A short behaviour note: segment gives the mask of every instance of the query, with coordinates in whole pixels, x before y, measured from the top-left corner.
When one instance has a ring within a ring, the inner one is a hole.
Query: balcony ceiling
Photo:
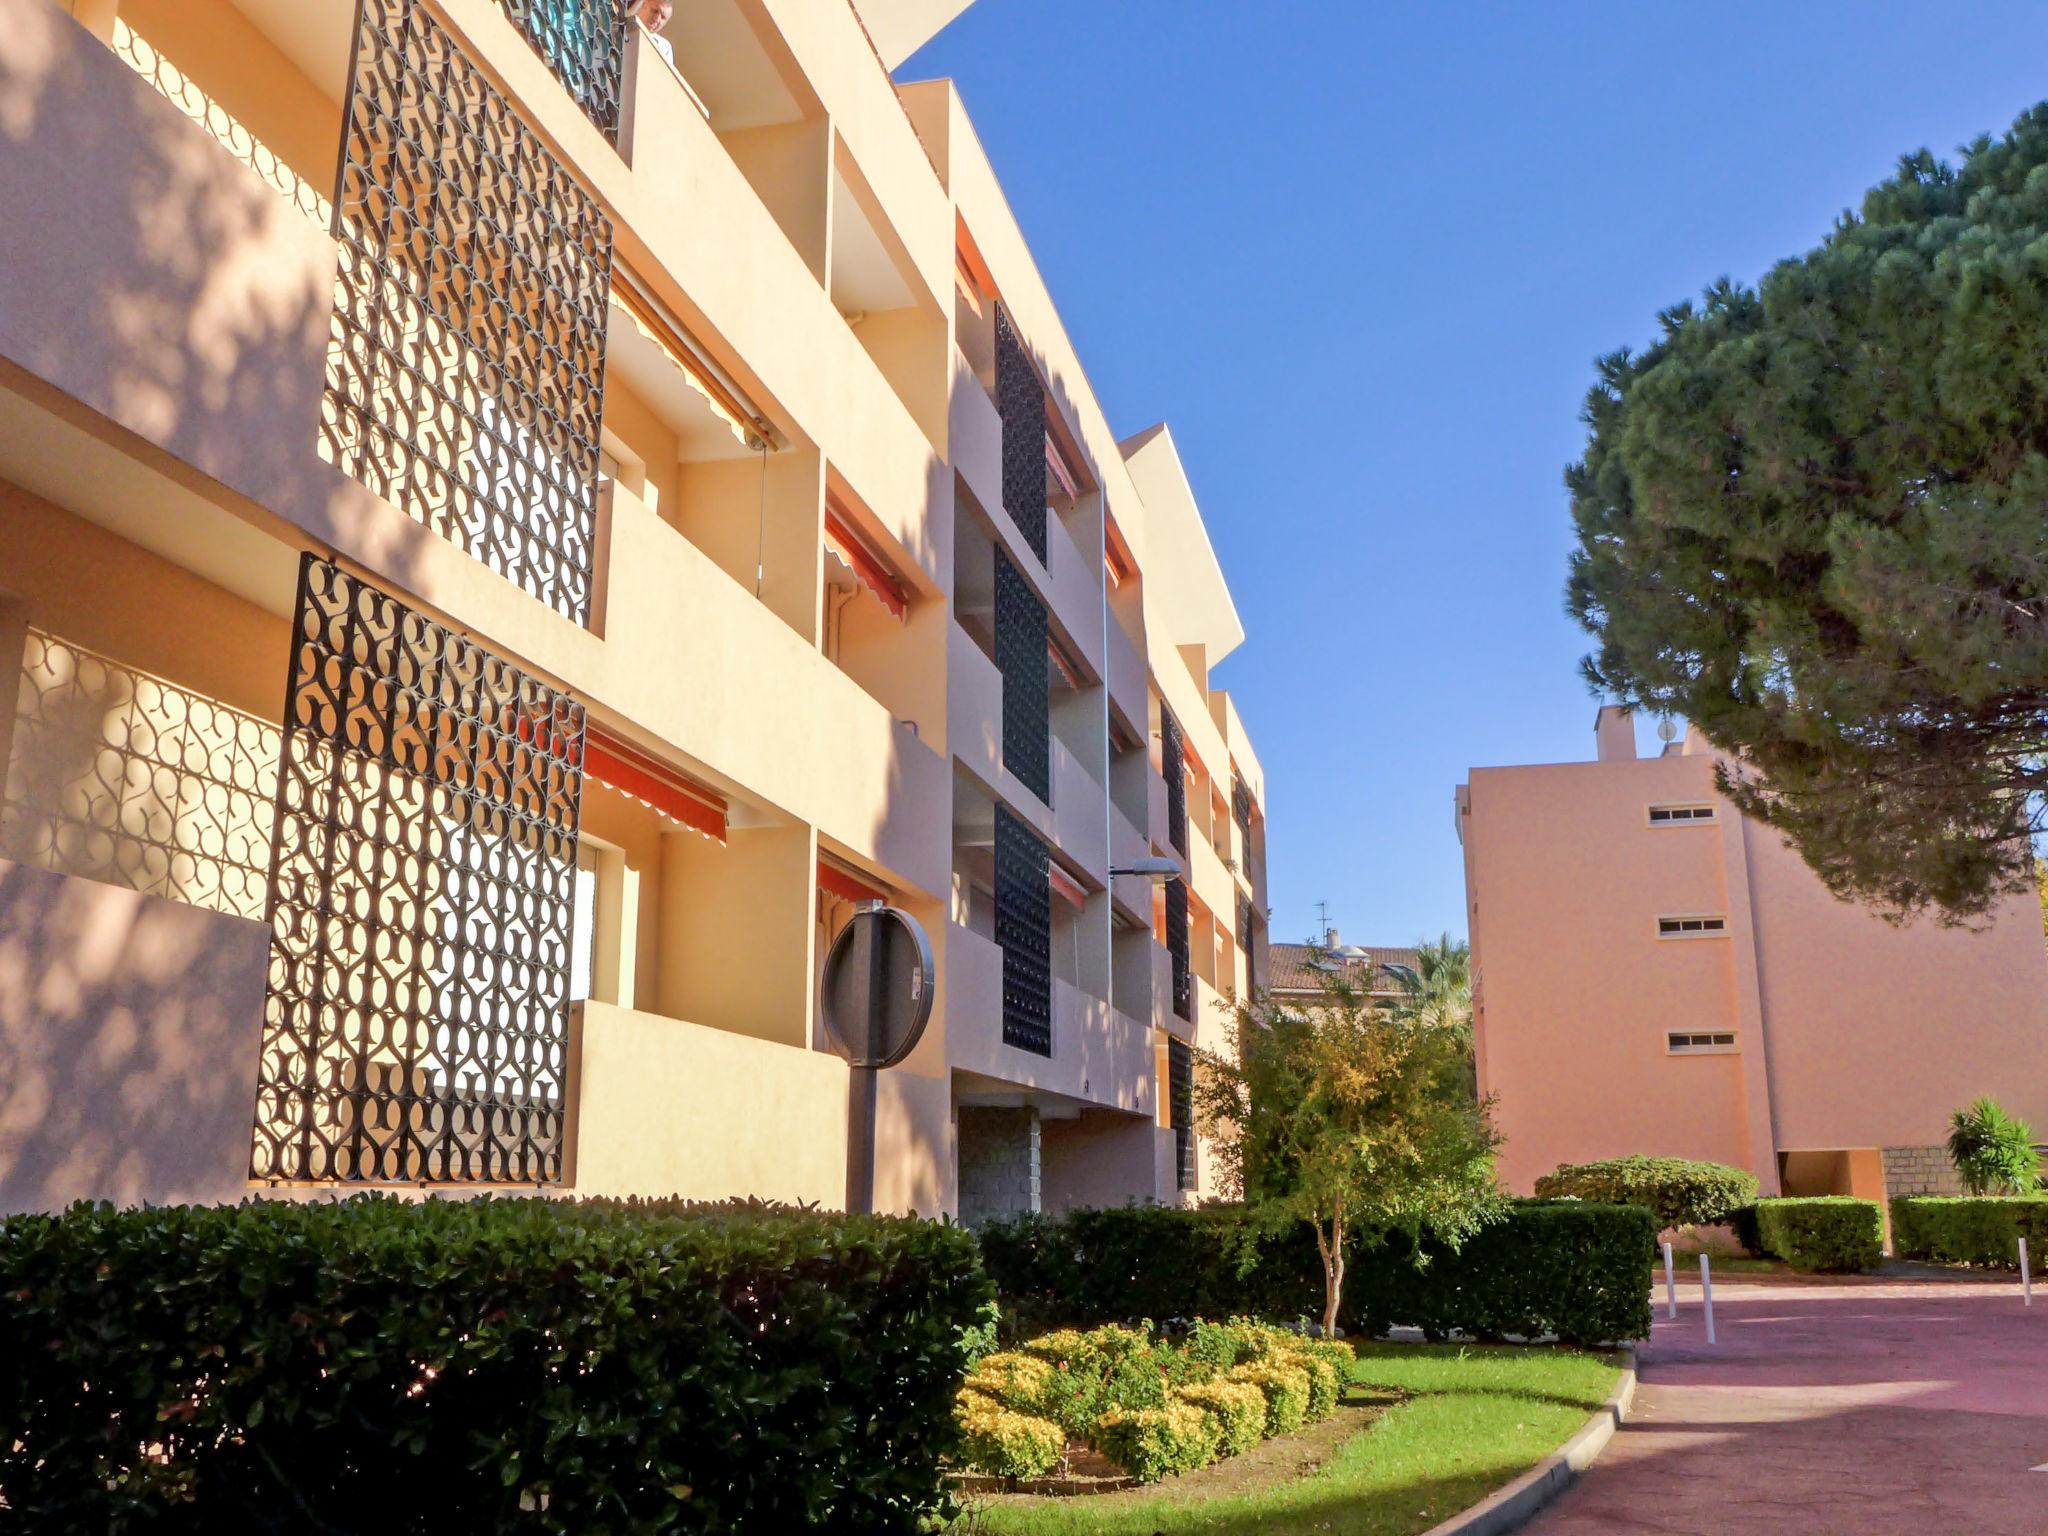
[[[855,8],[886,68],[893,71],[967,8],[973,0],[854,0]]]

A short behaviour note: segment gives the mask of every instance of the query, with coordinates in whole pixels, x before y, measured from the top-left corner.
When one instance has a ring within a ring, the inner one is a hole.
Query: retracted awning
[[[847,520],[828,504],[824,528],[826,543],[897,619],[903,618],[907,609],[907,599],[903,588],[883,561],[865,543]]]
[[[816,877],[818,889],[841,899],[854,902],[887,901],[888,897],[884,891],[835,861],[821,856],[817,863]]]
[[[614,737],[595,729],[586,729],[583,766],[586,775],[646,805],[667,820],[725,843],[727,837],[727,807],[723,797],[690,782],[676,771]]]
[[[727,384],[686,335],[682,333],[656,303],[624,280],[613,283],[610,297],[633,324],[636,330],[665,356],[684,380],[742,445],[752,450],[771,438],[767,425]]]

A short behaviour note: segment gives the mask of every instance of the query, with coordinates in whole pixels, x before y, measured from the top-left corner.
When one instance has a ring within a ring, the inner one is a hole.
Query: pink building
[[[1927,919],[1897,926],[1833,896],[1773,831],[1738,814],[1714,789],[1714,750],[1694,731],[1653,758],[1637,758],[1631,717],[1613,706],[1598,712],[1596,762],[1476,769],[1456,793],[1473,949],[1478,1066],[1482,1091],[1498,1096],[1505,1182],[1522,1193],[1556,1164],[1636,1153],[1708,1159],[1752,1168],[1768,1193],[1888,1195],[1953,1189],[1943,1143],[1951,1110],[1986,1092],[2037,1127],[2048,1127],[2048,954],[2035,899],[2016,895],[1979,929],[1944,928]]]

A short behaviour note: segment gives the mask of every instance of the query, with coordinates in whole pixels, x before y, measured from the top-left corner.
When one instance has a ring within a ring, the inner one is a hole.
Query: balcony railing
[[[998,546],[994,553],[994,629],[995,659],[1003,678],[1003,764],[1045,804],[1051,805],[1049,625],[1047,611],[1023,576]]]
[[[498,0],[500,6],[599,130],[616,146],[620,132],[624,63],[629,27],[621,0]]]
[[[996,938],[1003,951],[1003,1039],[1006,1044],[1044,1056],[1052,1055],[1051,1010],[1051,921],[1048,849],[1024,823],[998,804],[994,809],[995,831]]]

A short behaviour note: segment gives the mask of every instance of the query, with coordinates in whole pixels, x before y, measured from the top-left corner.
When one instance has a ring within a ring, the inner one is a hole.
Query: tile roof
[[[1414,948],[1363,946],[1345,946],[1341,951],[1325,952],[1326,962],[1342,964],[1354,985],[1362,985],[1369,968],[1372,979],[1365,989],[1375,994],[1392,994],[1403,990],[1398,980],[1386,971],[1391,965],[1418,971],[1420,958]],[[1323,973],[1310,966],[1316,948],[1307,944],[1274,943],[1269,946],[1269,990],[1278,993],[1319,993]]]

